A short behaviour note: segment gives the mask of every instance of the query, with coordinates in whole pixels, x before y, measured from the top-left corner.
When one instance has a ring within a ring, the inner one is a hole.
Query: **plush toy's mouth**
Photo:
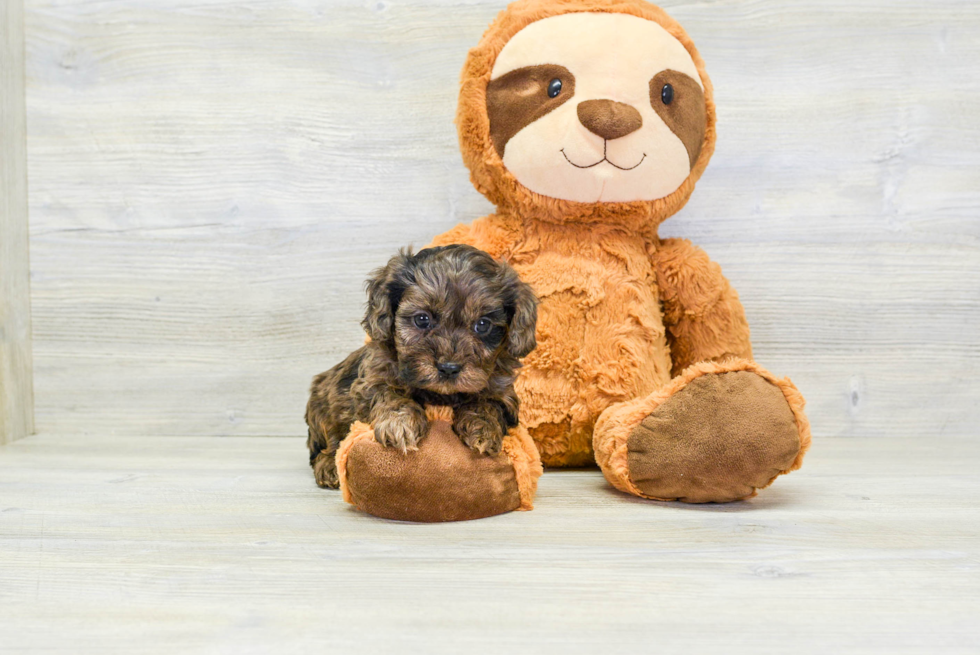
[[[643,154],[639,162],[632,166],[628,167],[619,166],[607,158],[606,151],[607,141],[604,141],[604,149],[603,158],[596,162],[588,165],[579,165],[570,160],[563,148],[560,151],[563,155],[568,163],[577,168],[584,169],[592,168],[603,163],[607,163],[617,169],[625,171],[633,170],[643,163],[646,157],[646,153]]]

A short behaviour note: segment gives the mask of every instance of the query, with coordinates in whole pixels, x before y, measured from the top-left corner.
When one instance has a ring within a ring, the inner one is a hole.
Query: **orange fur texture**
[[[506,436],[501,454],[492,459],[475,455],[452,438],[445,409],[429,408],[430,431],[417,453],[393,454],[374,442],[372,427],[356,422],[337,452],[337,466],[344,499],[380,516],[418,520],[463,520],[518,509],[530,509],[542,466],[599,465],[612,486],[645,499],[723,502],[749,497],[781,475],[799,467],[811,440],[802,396],[787,378],[778,379],[753,361],[749,329],[737,294],[708,255],[684,239],[659,239],[657,226],[684,206],[712,155],[716,139],[713,89],[695,45],[681,27],[662,10],[642,0],[517,0],[498,16],[468,57],[462,74],[457,123],[462,154],[476,188],[498,207],[495,213],[437,236],[431,245],[470,244],[508,262],[538,295],[537,349],[527,356],[514,387],[520,399],[520,425]],[[582,203],[539,195],[522,185],[506,167],[491,140],[486,93],[496,59],[511,38],[532,22],[572,12],[622,13],[655,22],[676,38],[690,55],[704,88],[706,129],[699,153],[686,179],[671,194],[653,201]],[[415,499],[408,506],[392,506],[403,498]]]
[[[707,254],[684,239],[659,239],[658,225],[684,207],[713,152],[716,138],[713,90],[700,55],[684,30],[662,10],[642,0],[518,0],[501,13],[470,52],[463,69],[456,123],[463,157],[475,187],[497,206],[497,212],[437,236],[431,244],[468,243],[510,263],[539,296],[538,347],[527,359],[515,386],[521,401],[520,421],[534,439],[546,466],[578,466],[599,463],[613,485],[632,494],[642,495],[630,481],[624,456],[625,440],[633,423],[619,425],[595,452],[593,443],[599,417],[608,407],[635,402],[638,413],[629,420],[639,423],[643,409],[648,412],[692,377],[710,372],[712,363],[739,358],[747,369],[776,380],[751,361],[749,329],[737,294]],[[698,70],[705,91],[707,126],[702,147],[687,179],[672,194],[655,201],[581,203],[542,196],[524,187],[506,168],[491,141],[485,93],[496,58],[511,37],[534,21],[571,12],[610,12],[628,14],[659,23],[687,49]],[[803,399],[787,379],[777,383],[786,395],[800,430],[800,453],[793,468],[798,467],[809,442],[809,426],[802,411]]]

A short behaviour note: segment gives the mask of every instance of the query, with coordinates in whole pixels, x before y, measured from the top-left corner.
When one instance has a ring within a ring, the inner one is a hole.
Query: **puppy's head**
[[[535,348],[536,299],[529,286],[521,281],[511,267],[470,246],[452,245],[422,250],[416,254],[402,252],[373,274],[368,283],[368,309],[363,324],[371,339],[397,360],[400,380],[410,386],[444,394],[481,392],[496,374],[511,375],[519,360]]]

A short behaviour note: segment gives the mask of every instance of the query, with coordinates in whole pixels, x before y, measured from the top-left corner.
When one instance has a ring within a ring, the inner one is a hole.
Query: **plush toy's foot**
[[[355,423],[337,451],[337,471],[344,499],[362,511],[387,519],[423,522],[459,521],[486,517],[515,510],[530,510],[542,468],[539,455],[530,437],[522,427],[514,428],[504,439],[502,451],[496,456],[481,455],[468,448],[452,430],[452,411],[448,407],[427,408],[429,431],[416,450],[403,453],[398,449],[382,447],[375,439],[373,429],[364,423]]]
[[[751,497],[782,474],[799,468],[810,441],[809,424],[803,412],[804,399],[788,379],[777,379],[753,362],[734,359],[719,363],[707,362],[691,366],[666,386],[650,396],[611,407],[600,416],[594,432],[595,456],[607,479],[615,488],[646,498],[697,503],[733,501]]]

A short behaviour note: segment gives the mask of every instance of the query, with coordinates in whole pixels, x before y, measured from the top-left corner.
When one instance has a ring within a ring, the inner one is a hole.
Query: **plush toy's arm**
[[[720,266],[710,260],[703,250],[682,239],[666,239],[659,242],[652,257],[664,313],[664,320],[673,363],[672,375],[676,375],[692,364],[703,361],[720,361],[729,357],[752,358],[749,328],[737,293],[722,274]]]

